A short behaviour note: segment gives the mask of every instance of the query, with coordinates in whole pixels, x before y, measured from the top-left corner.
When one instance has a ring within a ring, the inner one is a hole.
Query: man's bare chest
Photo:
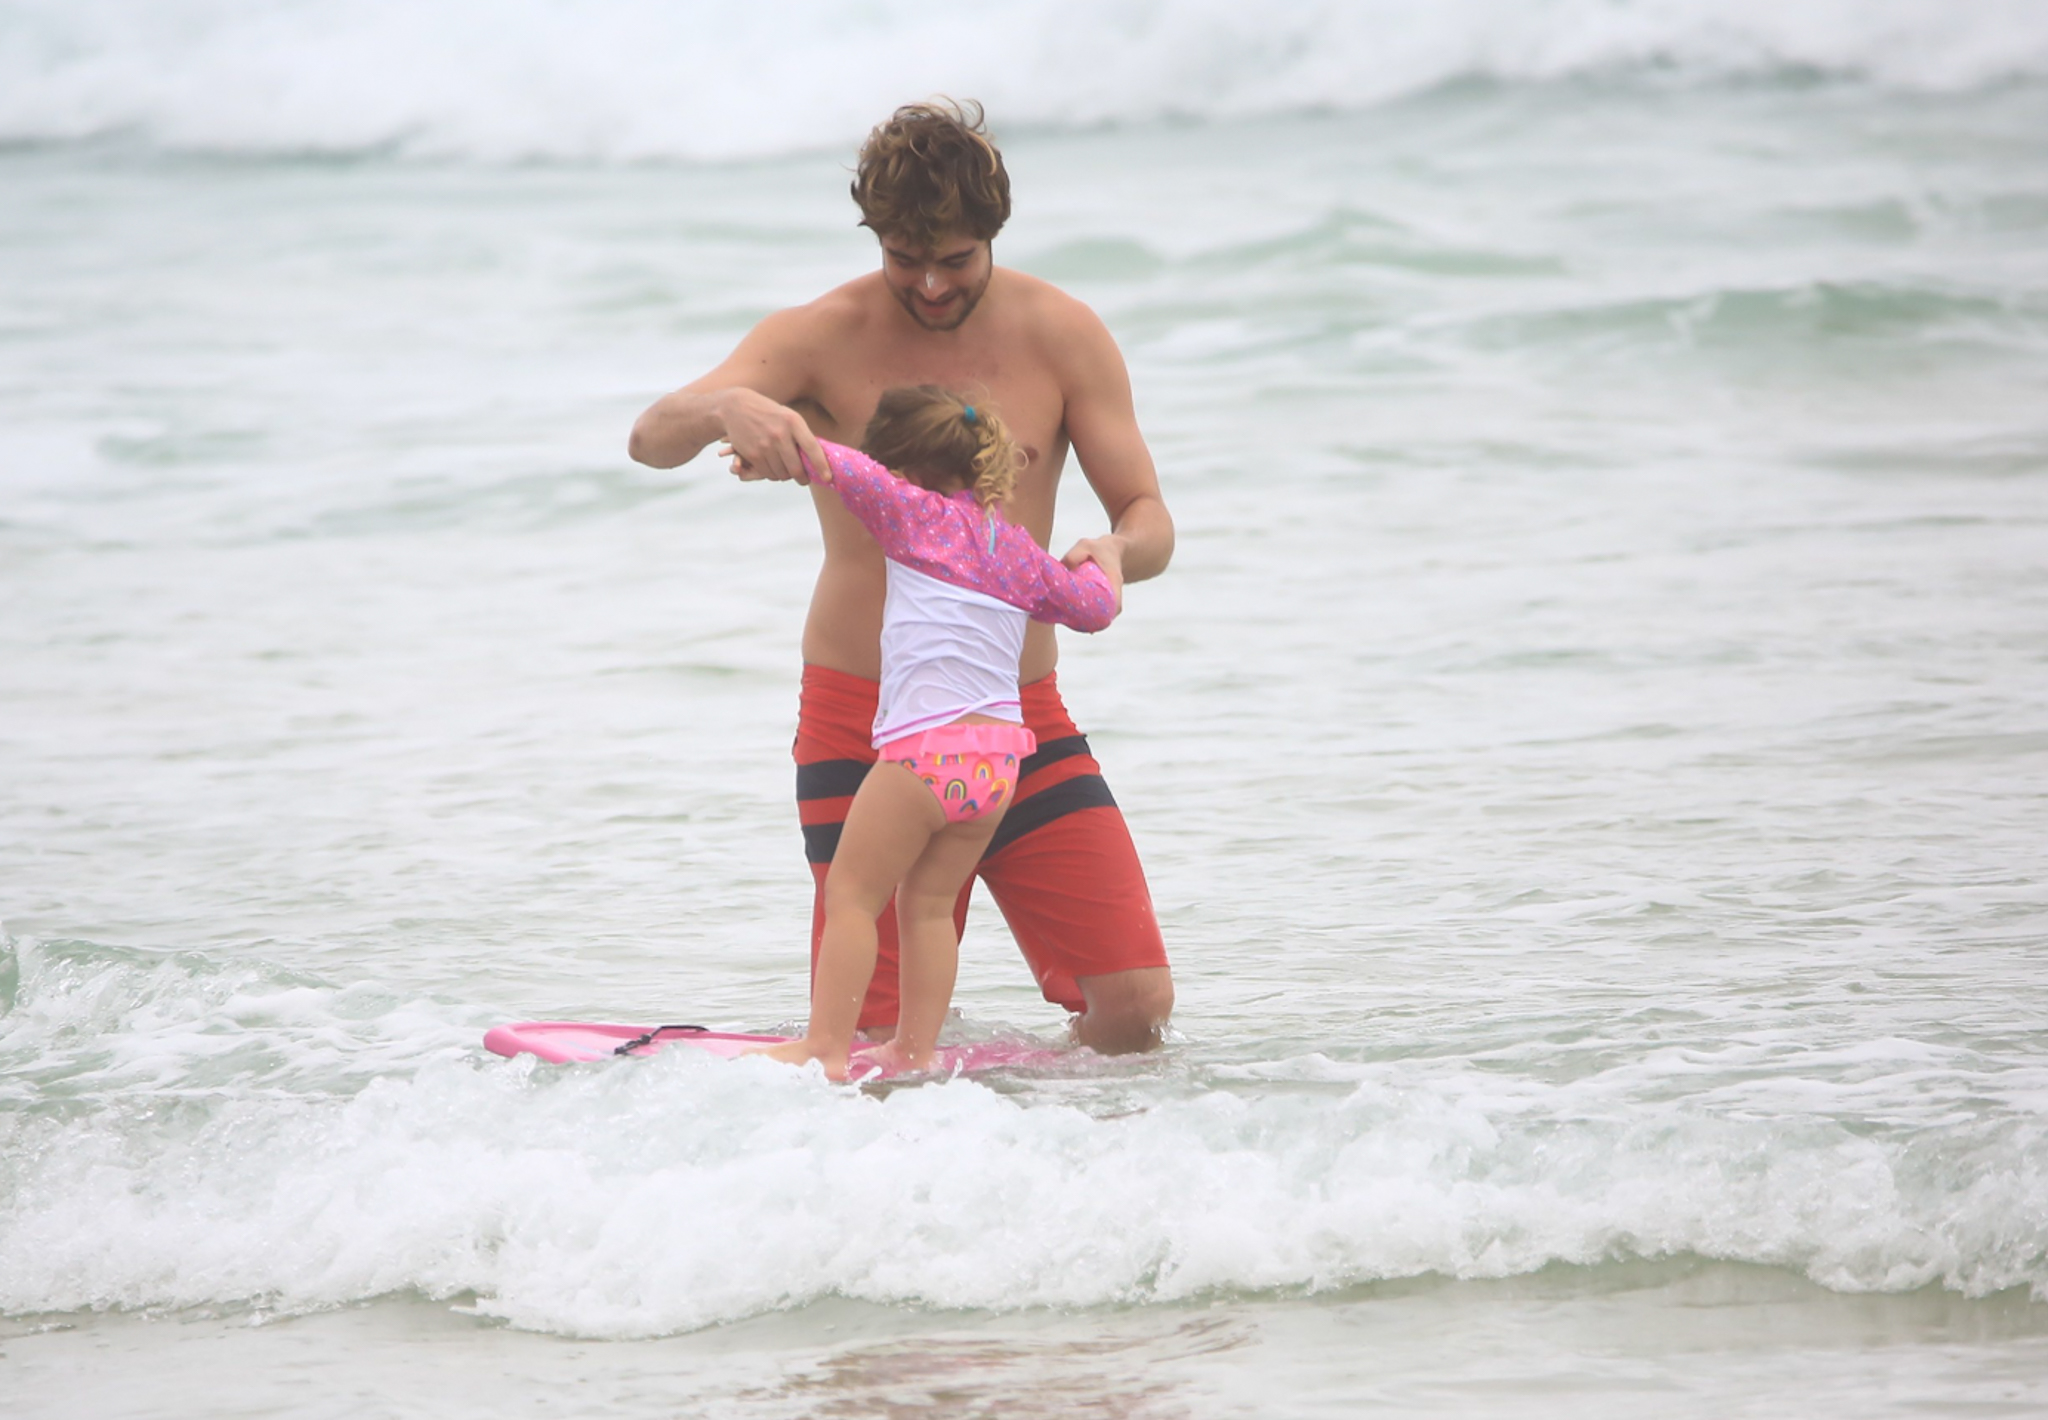
[[[930,351],[879,346],[847,351],[822,380],[819,401],[832,438],[857,444],[883,392],[898,386],[937,385],[993,408],[1034,462],[1063,447],[1064,400],[1054,372],[1024,359],[988,351]]]

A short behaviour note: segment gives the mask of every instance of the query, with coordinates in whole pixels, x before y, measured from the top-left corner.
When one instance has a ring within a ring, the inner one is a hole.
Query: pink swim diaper
[[[935,795],[949,824],[970,820],[1003,807],[1014,791],[1022,760],[1037,748],[1034,734],[1021,725],[994,723],[953,723],[900,738],[878,748],[878,761],[897,763],[917,774]]]

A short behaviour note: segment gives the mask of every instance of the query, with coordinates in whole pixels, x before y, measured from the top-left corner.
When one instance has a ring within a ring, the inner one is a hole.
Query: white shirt
[[[882,663],[878,710],[871,739],[875,747],[976,713],[1021,725],[1018,672],[1029,615],[1022,609],[986,594],[942,581],[891,559],[886,563],[887,589],[880,646]]]

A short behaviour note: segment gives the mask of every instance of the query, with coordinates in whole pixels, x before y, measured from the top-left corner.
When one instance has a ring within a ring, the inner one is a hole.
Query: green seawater
[[[1359,111],[1031,128],[1004,135],[1019,203],[997,255],[1088,300],[1122,344],[1180,535],[1174,564],[1106,635],[1067,645],[1060,677],[1145,855],[1180,990],[1174,1041],[1156,1058],[876,1094],[683,1060],[553,1072],[486,1056],[480,1032],[506,1018],[665,1019],[762,1030],[801,1016],[809,896],[786,759],[816,534],[803,498],[698,464],[662,474],[623,457],[634,413],[717,361],[758,318],[869,269],[838,151],[698,164],[171,152],[131,135],[0,150],[0,1341],[4,1387],[21,1415],[1217,1416],[2026,1414],[2048,1398],[2048,885],[2048,85],[2024,79],[1932,93],[1805,73],[1719,81],[1653,74],[1452,83]],[[965,941],[958,1032],[1061,1037],[986,902]],[[1081,470],[1069,470],[1056,542],[1101,528]]]

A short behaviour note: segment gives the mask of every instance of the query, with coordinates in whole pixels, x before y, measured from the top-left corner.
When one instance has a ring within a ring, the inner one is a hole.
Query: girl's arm
[[[821,440],[830,472],[823,478],[891,558],[935,577],[1003,600],[1039,620],[1091,633],[1107,627],[1118,613],[1116,593],[1103,569],[1091,563],[1070,569],[1044,551],[1022,527],[998,520],[991,540],[988,516],[966,502],[950,499],[897,477],[859,451]]]
[[[820,441],[829,470],[822,480],[837,493],[848,510],[859,520],[888,556],[915,566],[927,559],[932,523],[943,516],[944,497],[898,477],[860,451],[828,441]]]
[[[1109,626],[1119,612],[1116,593],[1103,569],[1091,561],[1070,569],[1038,547],[1022,529],[1015,529],[1032,554],[1040,590],[1034,602],[1024,607],[1034,620],[1062,625],[1084,632],[1097,632]]]

